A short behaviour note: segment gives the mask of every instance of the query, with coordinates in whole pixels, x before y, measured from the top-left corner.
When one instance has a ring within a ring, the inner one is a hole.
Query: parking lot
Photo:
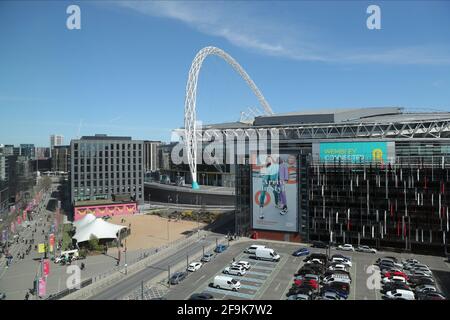
[[[291,253],[301,247],[307,247],[313,253],[326,253],[326,249],[315,249],[303,244],[255,240],[233,244],[224,252],[216,255],[212,261],[204,264],[198,271],[189,274],[187,278],[179,284],[171,286],[165,298],[170,299],[183,300],[187,299],[194,293],[207,292],[213,295],[215,299],[225,300],[229,299],[236,300],[283,300],[287,298],[286,294],[292,285],[294,275],[304,264],[304,256],[294,257]],[[405,253],[379,252],[375,254],[358,252],[344,252],[331,248],[331,254],[341,253],[352,258],[352,265],[350,271],[352,280],[348,300],[380,300],[382,296],[379,289],[379,270],[372,266],[377,258],[388,255],[404,259],[414,257],[427,264],[436,271],[436,281],[442,292],[446,293],[450,271],[448,263],[444,262],[444,258],[439,257],[416,255]],[[252,264],[250,269],[243,277],[237,276],[232,276],[241,282],[241,289],[237,292],[213,288],[210,285],[216,275],[223,275],[222,271],[232,262],[234,257],[235,261],[244,260]],[[242,252],[252,244],[261,244],[274,249],[281,257],[279,262],[270,262],[251,259],[248,254]]]

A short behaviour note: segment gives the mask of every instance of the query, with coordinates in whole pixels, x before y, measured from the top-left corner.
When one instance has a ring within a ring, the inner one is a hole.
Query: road
[[[159,275],[160,273],[168,270],[168,266],[174,266],[179,263],[186,260],[186,254],[192,255],[197,254],[203,250],[203,246],[206,247],[216,242],[216,239],[223,238],[223,234],[212,233],[204,239],[201,239],[197,242],[189,244],[179,249],[171,255],[137,273],[134,275],[117,283],[96,295],[90,298],[90,300],[116,300],[122,298],[141,285],[142,282],[146,282]]]

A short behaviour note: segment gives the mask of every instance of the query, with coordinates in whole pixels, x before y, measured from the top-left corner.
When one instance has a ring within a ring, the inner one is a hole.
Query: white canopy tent
[[[79,243],[89,241],[93,235],[98,239],[114,239],[118,238],[118,233],[123,229],[127,229],[126,226],[117,225],[107,222],[102,219],[94,217],[94,220],[81,226],[76,228],[76,232],[73,238]]]
[[[97,219],[96,218],[95,215],[89,213],[89,214],[86,215],[81,219],[72,223],[74,227],[78,228],[76,229],[80,229],[84,226],[92,222]]]

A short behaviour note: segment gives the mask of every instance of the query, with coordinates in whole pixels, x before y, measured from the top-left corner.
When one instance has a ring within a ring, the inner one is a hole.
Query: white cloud
[[[308,28],[308,33],[304,32],[305,26],[289,26],[287,21],[277,21],[272,17],[258,17],[258,13],[249,10],[249,7],[238,2],[225,2],[211,1],[205,2],[191,1],[114,1],[114,3],[149,16],[168,18],[179,21],[200,32],[225,39],[235,46],[253,50],[263,54],[302,61],[315,61],[339,63],[374,63],[401,64],[446,65],[450,64],[450,51],[448,47],[422,46],[414,46],[382,49],[374,48],[370,50],[357,48],[339,49],[320,44],[320,39],[311,37],[311,28]]]

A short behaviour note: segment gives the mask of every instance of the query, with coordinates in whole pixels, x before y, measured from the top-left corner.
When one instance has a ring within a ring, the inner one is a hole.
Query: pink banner
[[[46,295],[46,282],[45,278],[40,278],[39,281],[39,296],[42,297]]]
[[[45,259],[43,262],[43,272],[44,276],[48,276],[50,272],[50,263],[49,259]]]
[[[11,223],[11,232],[14,233],[15,233],[15,225],[14,221],[12,222]]]
[[[23,211],[23,221],[27,220],[27,211],[25,211],[27,210]]]
[[[22,222],[21,218],[19,215],[17,218],[17,223],[20,225]]]

